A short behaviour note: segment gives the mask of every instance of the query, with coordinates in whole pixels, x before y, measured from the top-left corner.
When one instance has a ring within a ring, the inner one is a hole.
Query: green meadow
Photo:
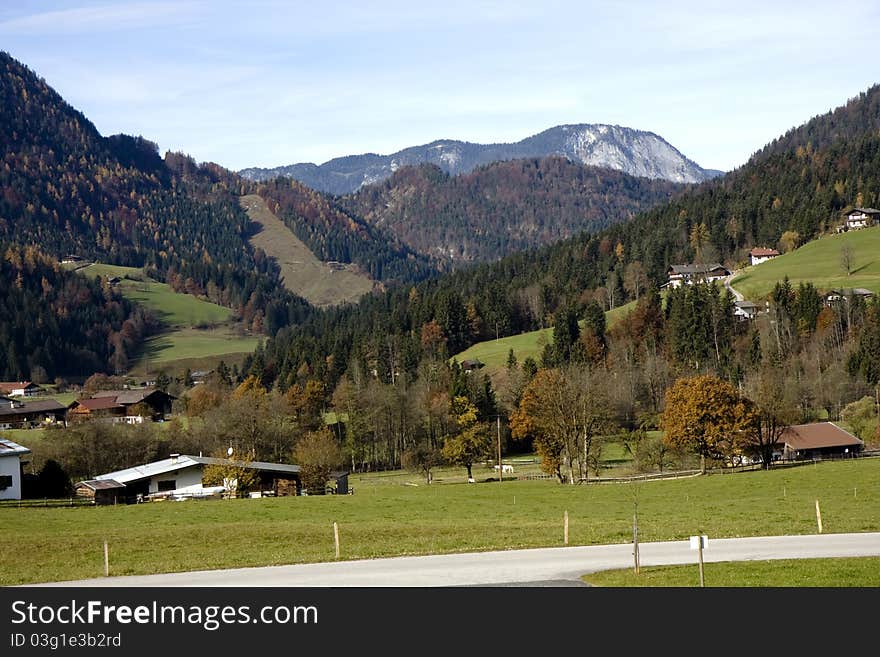
[[[746,268],[731,281],[731,285],[748,299],[759,300],[770,294],[777,281],[781,281],[787,276],[795,287],[800,283],[810,282],[822,292],[838,288],[865,288],[880,294],[880,226],[817,238],[790,253],[779,256],[761,264]],[[852,251],[852,272],[847,276],[842,265],[842,254],[846,246]]]
[[[638,504],[640,541],[682,540],[699,532],[716,538],[817,533],[815,502],[820,501],[824,533],[880,531],[880,458],[854,460],[826,462],[785,469],[622,484],[600,483],[571,486],[548,480],[512,480],[418,485],[372,474],[351,476],[354,495],[170,502],[83,508],[19,508],[15,503],[0,505],[0,553],[17,555],[0,572],[0,585],[57,581],[101,576],[103,569],[103,541],[110,543],[110,574],[119,575],[330,561],[334,559],[333,523],[338,522],[342,559],[557,546],[563,545],[563,515],[569,513],[569,545],[630,543],[633,509]]]

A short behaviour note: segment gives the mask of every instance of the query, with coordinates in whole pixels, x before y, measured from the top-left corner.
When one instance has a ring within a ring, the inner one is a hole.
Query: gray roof
[[[23,402],[10,408],[6,407],[0,408],[0,416],[9,415],[16,415],[39,412],[56,411],[65,411],[67,407],[53,399],[47,400],[28,402]]]
[[[296,474],[300,472],[300,466],[262,462],[248,462],[219,458],[183,455],[162,460],[96,476],[95,480],[104,480],[111,479],[121,483],[126,484],[174,471],[202,465],[234,465],[238,467],[252,468],[260,471],[290,474]]]
[[[880,214],[880,210],[875,209],[871,208],[854,208],[847,214],[852,214],[858,212],[866,214]]]
[[[159,393],[175,400],[174,396],[154,388],[142,388],[140,389],[97,391],[92,394],[90,398],[98,398],[115,397],[118,404],[125,405],[135,404],[139,403],[154,393]]]
[[[0,438],[0,457],[15,455],[22,455],[31,453],[31,450],[7,439]]]
[[[711,264],[695,264],[671,265],[670,269],[676,274],[686,275],[705,274],[720,269],[726,271],[728,270],[718,263],[713,263]]]
[[[117,481],[110,479],[106,479],[102,480],[87,480],[76,483],[77,486],[83,485],[95,491],[100,490],[110,490],[114,489],[125,488],[125,485]]]

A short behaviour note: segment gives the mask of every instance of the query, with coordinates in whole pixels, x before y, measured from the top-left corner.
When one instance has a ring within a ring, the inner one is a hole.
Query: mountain
[[[480,166],[495,162],[524,158],[541,158],[558,154],[580,164],[617,169],[631,175],[682,183],[700,182],[716,176],[722,172],[703,169],[656,134],[615,125],[593,124],[559,125],[513,144],[481,144],[451,140],[439,140],[420,146],[411,147],[389,155],[365,154],[337,158],[320,165],[302,163],[268,169],[249,168],[238,171],[241,176],[250,180],[262,181],[281,176],[295,179],[314,189],[336,195],[344,195],[387,178],[400,168],[409,165],[433,164],[452,175],[467,173]]]
[[[549,246],[512,254],[497,261],[459,270],[406,289],[389,290],[383,297],[366,297],[357,306],[336,310],[293,329],[285,329],[267,343],[260,366],[285,381],[305,365],[319,363],[332,354],[335,362],[370,363],[387,378],[397,367],[417,377],[419,360],[445,345],[450,355],[476,342],[547,327],[547,318],[569,304],[580,310],[596,300],[616,308],[630,300],[650,282],[657,286],[666,282],[666,270],[671,264],[693,262],[701,256],[705,262],[719,261],[733,267],[746,260],[749,248],[776,245],[786,233],[786,242],[800,244],[832,232],[849,207],[880,207],[880,85],[876,85],[833,111],[815,117],[759,150],[743,167],[689,189],[629,220],[595,232],[583,232]]]
[[[338,204],[352,214],[393,235],[414,251],[428,255],[440,264],[452,267],[474,262],[496,260],[510,253],[550,244],[584,230],[597,231],[618,222],[627,221],[640,212],[672,198],[688,186],[663,180],[631,176],[615,169],[585,166],[558,155],[540,159],[522,159],[493,163],[456,176],[448,174],[433,164],[402,167],[383,182],[363,187],[353,194],[337,198]]]

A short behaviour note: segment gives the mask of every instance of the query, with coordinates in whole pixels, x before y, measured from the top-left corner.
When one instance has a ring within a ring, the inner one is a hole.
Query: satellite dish
[[[230,456],[233,454],[233,447],[229,447],[227,451],[227,455]]]

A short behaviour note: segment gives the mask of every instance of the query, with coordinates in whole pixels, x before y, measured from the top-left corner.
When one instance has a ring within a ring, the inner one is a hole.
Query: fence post
[[[334,520],[333,526],[334,534],[335,554],[335,558],[338,559],[340,558],[340,548],[338,528],[338,524]]]
[[[567,509],[564,513],[564,544],[568,546],[569,540],[569,519],[568,512]]]
[[[108,543],[105,538],[103,545],[104,557],[104,575],[105,577],[109,576],[109,554]]]
[[[818,527],[818,531],[820,534],[823,532],[821,516],[819,502],[817,498],[815,503],[817,522]]]

